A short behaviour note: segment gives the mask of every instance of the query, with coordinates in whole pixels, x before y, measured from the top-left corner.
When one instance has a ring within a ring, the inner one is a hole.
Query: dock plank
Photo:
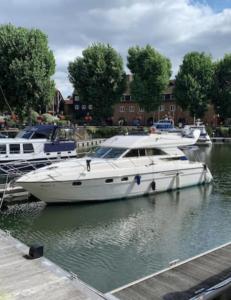
[[[112,298],[110,299],[131,300],[152,300],[169,300],[167,299],[176,300],[186,300],[197,295],[200,291],[205,290],[214,286],[230,277],[231,277],[231,242],[222,246],[206,252],[193,258],[177,264],[177,265],[151,275],[108,293]]]
[[[59,267],[47,259],[43,257],[36,259],[26,259],[24,255],[28,254],[29,248],[15,239],[0,230],[0,299],[9,299],[13,300],[30,299],[42,300],[49,299],[64,300],[68,299],[83,300],[89,299],[98,300],[107,299],[106,296],[87,285],[77,278],[72,280],[70,274]]]

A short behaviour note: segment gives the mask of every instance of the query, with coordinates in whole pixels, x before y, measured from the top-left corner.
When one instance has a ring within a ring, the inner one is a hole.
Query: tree
[[[101,121],[112,115],[112,110],[113,106],[120,98],[125,86],[125,74],[123,70],[123,62],[121,56],[108,44],[96,43],[93,44],[83,51],[83,57],[77,57],[74,62],[70,62],[68,68],[69,74],[69,78],[79,96],[81,102],[87,105],[91,104],[93,108],[92,112],[94,121]]]
[[[47,36],[38,29],[28,29],[14,26],[10,24],[0,26],[0,100],[1,108],[5,108],[8,109],[6,102],[8,101],[10,106],[21,116],[33,108],[35,110],[49,103],[54,95],[54,82],[49,78],[54,74],[55,68],[55,60],[52,52],[48,47]]]
[[[212,60],[210,55],[206,55],[205,53],[192,52],[185,55],[181,66],[176,78],[174,93],[177,102],[184,110],[189,110],[192,117],[202,118],[207,110],[208,103],[210,98],[211,88],[214,70]]]
[[[224,58],[216,63],[215,66],[214,78],[212,88],[212,101],[214,105],[216,111],[221,117],[225,119],[229,117],[230,119],[231,115],[231,54],[226,54]]]
[[[147,47],[141,48],[137,46],[129,48],[128,53],[128,63],[127,65],[133,75],[133,80],[131,83],[131,93],[134,100],[139,103],[140,107],[141,107],[148,111],[152,111],[157,110],[161,102],[161,95],[168,84],[171,74],[171,63],[169,59],[163,56],[159,53],[153,48],[149,45],[145,46]]]

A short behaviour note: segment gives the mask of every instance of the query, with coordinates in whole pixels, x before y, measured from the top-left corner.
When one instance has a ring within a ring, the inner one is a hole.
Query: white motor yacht
[[[18,179],[17,183],[36,197],[48,203],[99,201],[131,197],[183,188],[190,186],[212,182],[212,176],[208,168],[204,163],[189,161],[185,155],[178,147],[190,145],[194,144],[199,136],[200,130],[195,130],[193,138],[185,138],[177,135],[165,134],[134,135],[120,136],[115,136],[106,140],[95,152],[83,158],[73,159],[63,162],[56,163],[28,173]]]
[[[212,143],[211,139],[206,130],[206,128],[204,124],[203,124],[199,121],[198,121],[193,125],[185,125],[185,126],[182,131],[182,134],[186,136],[187,137],[192,137],[193,135],[193,131],[196,129],[200,130],[200,135],[196,143],[198,145],[202,145],[207,146],[212,145]]]

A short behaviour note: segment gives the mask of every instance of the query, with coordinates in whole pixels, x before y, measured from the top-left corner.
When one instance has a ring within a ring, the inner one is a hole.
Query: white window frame
[[[159,111],[161,112],[165,111],[165,105],[163,104],[162,103],[159,107]]]
[[[175,111],[176,107],[175,109],[175,105],[170,105],[170,111]]]
[[[135,112],[135,108],[134,105],[129,105],[129,112]]]
[[[125,106],[120,106],[119,110],[121,113],[125,112]]]

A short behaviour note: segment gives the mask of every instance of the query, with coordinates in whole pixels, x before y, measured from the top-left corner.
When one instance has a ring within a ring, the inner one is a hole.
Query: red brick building
[[[184,123],[191,124],[194,120],[190,115],[188,111],[183,111],[181,107],[176,104],[173,93],[175,83],[174,79],[170,81],[168,86],[164,92],[162,96],[162,102],[157,111],[149,112],[144,111],[144,109],[140,108],[138,104],[132,99],[130,91],[130,84],[132,80],[132,75],[127,75],[127,86],[125,91],[122,96],[121,101],[114,106],[113,121],[113,125],[126,125],[149,125],[157,121],[166,117],[173,119],[175,124]],[[63,104],[63,108],[64,114],[69,116],[70,119],[75,120],[77,117],[78,108],[80,105],[79,99],[76,95],[73,97],[61,102]],[[209,105],[208,110],[204,117],[202,121],[206,124],[213,125],[217,125],[217,116],[214,111],[212,105]],[[83,106],[87,105],[81,104]],[[94,111],[94,108],[91,109]]]
[[[168,86],[162,96],[162,102],[157,111],[149,112],[144,111],[136,102],[132,100],[130,89],[130,84],[132,80],[132,75],[128,75],[127,83],[127,87],[125,92],[122,97],[121,102],[116,104],[114,107],[113,121],[114,125],[120,124],[133,125],[138,125],[136,124],[145,125],[149,125],[157,121],[166,117],[173,119],[175,124],[182,123],[193,123],[193,119],[190,115],[188,111],[183,111],[181,107],[176,104],[173,93],[175,81],[173,80],[170,81]],[[205,124],[216,124],[216,115],[213,109],[212,105],[209,105],[208,110],[203,120]]]

